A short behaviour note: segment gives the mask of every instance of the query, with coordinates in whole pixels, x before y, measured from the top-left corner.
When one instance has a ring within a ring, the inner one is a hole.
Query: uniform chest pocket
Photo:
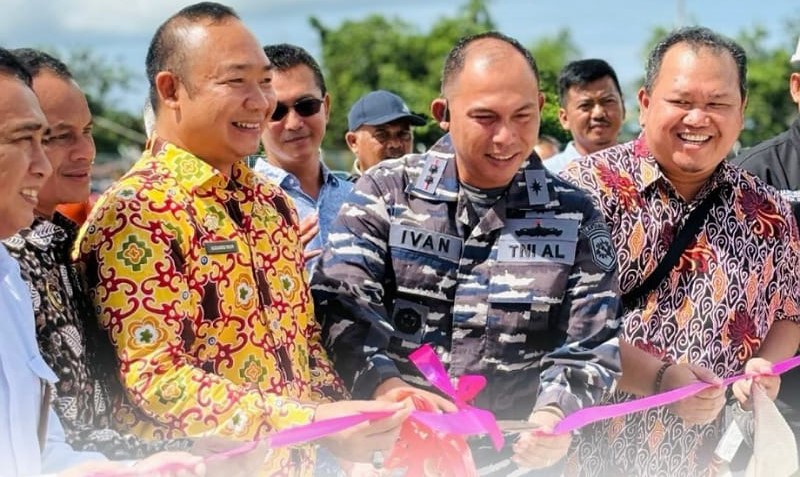
[[[498,240],[495,253],[496,260],[492,266],[489,284],[489,324],[514,333],[546,330],[551,316],[557,313],[563,299],[569,274],[574,264],[578,229],[577,221],[565,219],[533,218],[508,220]]]
[[[457,271],[463,244],[462,239],[455,236],[428,231],[421,228],[397,224],[393,224],[390,231],[390,252],[396,283],[398,295],[404,295],[421,297],[425,300],[432,298],[440,300],[451,300],[456,281]]]

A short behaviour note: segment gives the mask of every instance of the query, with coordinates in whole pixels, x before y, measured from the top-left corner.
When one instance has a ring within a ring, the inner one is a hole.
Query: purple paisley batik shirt
[[[797,227],[789,205],[774,191],[750,173],[723,161],[692,201],[686,202],[672,187],[641,137],[570,163],[561,176],[590,192],[604,215],[618,254],[621,290],[624,294],[639,286],[661,261],[687,216],[710,193],[718,188],[722,197],[711,209],[695,239],[688,246],[673,269],[655,290],[635,303],[629,303],[623,314],[621,338],[665,361],[703,365],[723,378],[743,372],[745,363],[756,354],[774,319],[799,321],[800,284],[797,271],[800,254]],[[679,417],[662,408],[599,423],[583,430],[568,459],[566,475],[669,475],[711,475],[711,456],[722,431],[722,415],[710,425],[685,426]],[[633,397],[617,392],[610,401],[619,402]]]

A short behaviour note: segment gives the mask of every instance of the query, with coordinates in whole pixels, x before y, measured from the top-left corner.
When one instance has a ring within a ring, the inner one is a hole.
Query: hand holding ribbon
[[[461,376],[455,388],[451,383],[450,379],[434,350],[429,345],[424,345],[410,355],[411,360],[430,383],[453,401],[456,412],[448,413],[437,413],[433,403],[417,395],[415,391],[406,391],[418,409],[402,428],[400,439],[385,464],[387,468],[404,468],[407,476],[415,477],[428,475],[473,477],[478,475],[464,436],[487,433],[492,436],[493,442],[498,449],[502,446],[502,435],[491,413],[467,404],[485,387],[486,381],[482,376]],[[401,394],[400,399],[407,397]]]
[[[498,450],[502,446],[503,437],[492,414],[488,411],[472,407],[467,404],[485,385],[485,379],[479,376],[463,376],[454,389],[443,367],[430,347],[424,346],[412,354],[412,358],[424,376],[435,386],[453,399],[458,411],[444,414],[435,412],[413,411],[409,419],[422,424],[437,432],[459,436],[489,434]],[[539,434],[564,434],[601,420],[613,418],[653,408],[672,404],[716,385],[703,382],[697,382],[686,386],[632,401],[616,404],[584,408],[560,420],[551,433],[534,431]],[[320,438],[368,421],[381,419],[391,416],[393,412],[358,413],[357,414],[319,421],[274,433],[266,438],[268,445],[272,447],[300,444]],[[780,375],[800,365],[800,355],[770,366],[772,371],[748,372],[722,380],[721,386],[727,386],[739,381],[766,376]],[[207,457],[206,462],[233,458],[252,451],[258,447],[260,441],[246,443],[232,449]],[[124,477],[140,475],[133,467],[122,471],[108,471],[93,473],[92,477]],[[168,472],[181,470],[181,465],[171,462],[155,470]]]
[[[592,423],[654,408],[671,404],[696,394],[716,385],[702,382],[693,384],[643,398],[616,404],[584,408],[568,416],[559,423],[554,430],[554,433],[564,433],[576,430]],[[771,368],[771,373],[754,374],[745,373],[729,377],[722,381],[722,386],[728,386],[738,381],[752,378],[762,375],[780,375],[800,365],[800,355],[775,364]]]

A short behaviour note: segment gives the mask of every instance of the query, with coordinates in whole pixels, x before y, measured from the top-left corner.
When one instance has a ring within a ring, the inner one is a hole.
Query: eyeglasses
[[[302,98],[290,106],[288,106],[280,102],[278,102],[270,120],[273,121],[281,121],[289,112],[289,108],[294,109],[295,112],[302,117],[309,117],[319,112],[323,103],[323,100],[316,98]]]

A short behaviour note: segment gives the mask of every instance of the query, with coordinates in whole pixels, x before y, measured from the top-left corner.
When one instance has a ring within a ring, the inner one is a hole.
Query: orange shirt
[[[91,199],[87,199],[86,201],[77,203],[69,203],[61,204],[56,207],[56,210],[79,225],[83,224],[91,211],[94,201]]]

